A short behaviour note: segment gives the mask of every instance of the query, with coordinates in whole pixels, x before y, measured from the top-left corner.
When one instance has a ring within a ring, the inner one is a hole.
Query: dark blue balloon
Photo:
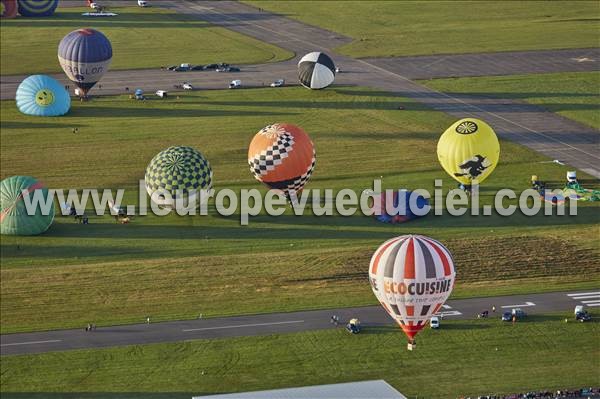
[[[85,93],[98,82],[108,69],[112,58],[112,47],[110,42],[106,36],[97,30],[87,28],[85,29],[79,29],[69,33],[61,40],[58,50],[58,58],[61,66],[70,80],[74,82]]]
[[[387,195],[384,193],[375,197],[374,209],[380,209],[380,215],[375,215],[375,218],[381,222],[388,223],[402,223],[422,216],[419,216],[414,213],[423,210],[429,203],[429,201],[421,195],[407,190],[397,190],[393,192],[393,212],[387,212],[386,205]],[[413,209],[410,205],[410,200],[412,195],[416,196]]]
[[[21,16],[28,17],[42,17],[51,16],[55,11],[58,5],[58,0],[18,0],[18,11]]]

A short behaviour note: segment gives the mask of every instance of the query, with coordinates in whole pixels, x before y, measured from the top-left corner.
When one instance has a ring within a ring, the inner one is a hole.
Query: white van
[[[580,313],[584,311],[584,306],[582,305],[577,305],[576,307],[575,305],[574,314],[577,315],[575,314]]]
[[[438,329],[440,326],[440,320],[438,316],[432,316],[430,320],[430,327],[433,329]]]
[[[138,0],[138,6],[143,7],[147,7],[148,5],[147,1],[145,0]]]
[[[229,88],[232,89],[241,87],[241,80],[232,80],[229,85]]]
[[[163,98],[167,98],[168,94],[168,92],[163,90],[159,90],[155,93],[158,97]]]

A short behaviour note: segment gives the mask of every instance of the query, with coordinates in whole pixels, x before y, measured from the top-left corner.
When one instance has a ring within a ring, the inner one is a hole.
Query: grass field
[[[289,387],[377,379],[384,379],[408,397],[431,398],[452,398],[469,395],[524,392],[539,389],[551,390],[597,386],[600,354],[600,322],[582,323],[562,321],[570,315],[532,316],[514,326],[496,319],[463,321],[443,321],[440,331],[426,329],[419,335],[417,351],[407,352],[404,334],[395,326],[366,327],[361,335],[352,335],[341,329],[282,335],[214,340],[189,341],[180,343],[122,347],[103,350],[84,350],[36,355],[2,357],[1,378],[3,397],[10,391],[47,392],[143,392],[153,392],[152,398],[188,398],[192,395]],[[131,394],[113,394],[114,398],[139,397]],[[53,397],[46,394],[38,396],[29,394],[31,398]]]
[[[391,1],[331,1],[327,2],[295,1],[247,1],[252,5],[340,33],[356,40],[338,49],[341,53],[355,57],[383,57],[413,55],[491,52],[515,50],[528,50],[597,47],[599,33],[598,4],[593,1],[524,1],[520,2],[422,1],[401,2]]]
[[[580,72],[578,73],[561,73],[503,76],[443,79],[434,79],[420,82],[432,88],[444,92],[456,94],[474,94],[499,98],[505,98],[521,100],[544,107],[550,111],[578,121],[600,130],[600,98],[598,90],[600,86],[600,72]]]
[[[118,225],[109,217],[93,217],[89,226],[76,225],[72,219],[59,217],[48,233],[37,237],[3,237],[1,244],[1,332],[9,332],[81,326],[93,319],[98,325],[138,322],[148,313],[156,320],[195,318],[199,312],[208,316],[372,304],[376,303],[365,278],[370,255],[382,241],[399,234],[422,233],[443,240],[454,253],[459,277],[454,296],[492,295],[597,286],[600,278],[597,207],[581,205],[577,217],[429,217],[400,226],[383,225],[366,216],[317,218],[309,216],[254,217],[248,226],[240,227],[237,215],[227,218],[212,214],[202,217],[137,217],[131,225]],[[383,175],[384,188],[432,188],[434,178],[442,178],[446,188],[456,186],[438,165],[434,149],[439,135],[453,120],[447,116],[385,93],[356,88],[341,88],[316,92],[298,88],[194,92],[182,94],[180,99],[133,101],[124,96],[96,98],[87,103],[75,103],[68,117],[39,119],[19,114],[12,102],[2,102],[0,171],[3,178],[16,174],[34,175],[54,188],[127,188],[126,203],[136,203],[136,186],[152,156],[169,145],[191,145],[203,151],[213,166],[216,189],[260,187],[246,167],[246,147],[256,131],[271,122],[286,121],[302,126],[316,143],[318,162],[310,188],[350,188],[360,191],[371,186],[373,179]],[[560,182],[568,168],[547,162],[545,158],[518,145],[502,141],[501,164],[482,187],[482,203],[491,203],[493,190],[503,187],[525,189],[532,174]],[[72,126],[80,128],[77,136],[71,132]],[[492,288],[484,282],[495,281]],[[396,110],[400,102],[405,110]]]
[[[133,69],[157,67],[187,62],[195,64],[203,64],[219,62],[241,63],[245,64],[280,61],[294,55],[284,50],[223,28],[213,26],[188,15],[179,14],[160,8],[150,8],[130,7],[110,9],[119,14],[117,17],[91,20],[80,15],[90,8],[59,8],[56,14],[49,18],[30,18],[2,19],[0,26],[0,52],[1,58],[0,71],[2,75],[61,72],[57,57],[57,51],[60,40],[70,31],[84,27],[93,27],[103,32],[110,39],[113,49],[113,58],[110,69]]]

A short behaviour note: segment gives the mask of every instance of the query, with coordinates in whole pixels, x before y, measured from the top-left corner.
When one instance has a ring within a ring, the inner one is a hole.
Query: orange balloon
[[[297,195],[309,180],[314,168],[316,160],[314,146],[308,135],[300,127],[290,124],[282,123],[266,126],[257,133],[250,144],[248,154],[248,161],[250,170],[254,177],[272,189],[280,191],[288,197],[293,193]]]

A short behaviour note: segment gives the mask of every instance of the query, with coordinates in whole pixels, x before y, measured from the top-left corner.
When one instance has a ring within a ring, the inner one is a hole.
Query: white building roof
[[[191,399],[371,399],[375,398],[380,399],[405,399],[407,398],[383,380],[372,380],[368,381],[323,385],[260,391],[225,394],[202,396],[196,396]]]

